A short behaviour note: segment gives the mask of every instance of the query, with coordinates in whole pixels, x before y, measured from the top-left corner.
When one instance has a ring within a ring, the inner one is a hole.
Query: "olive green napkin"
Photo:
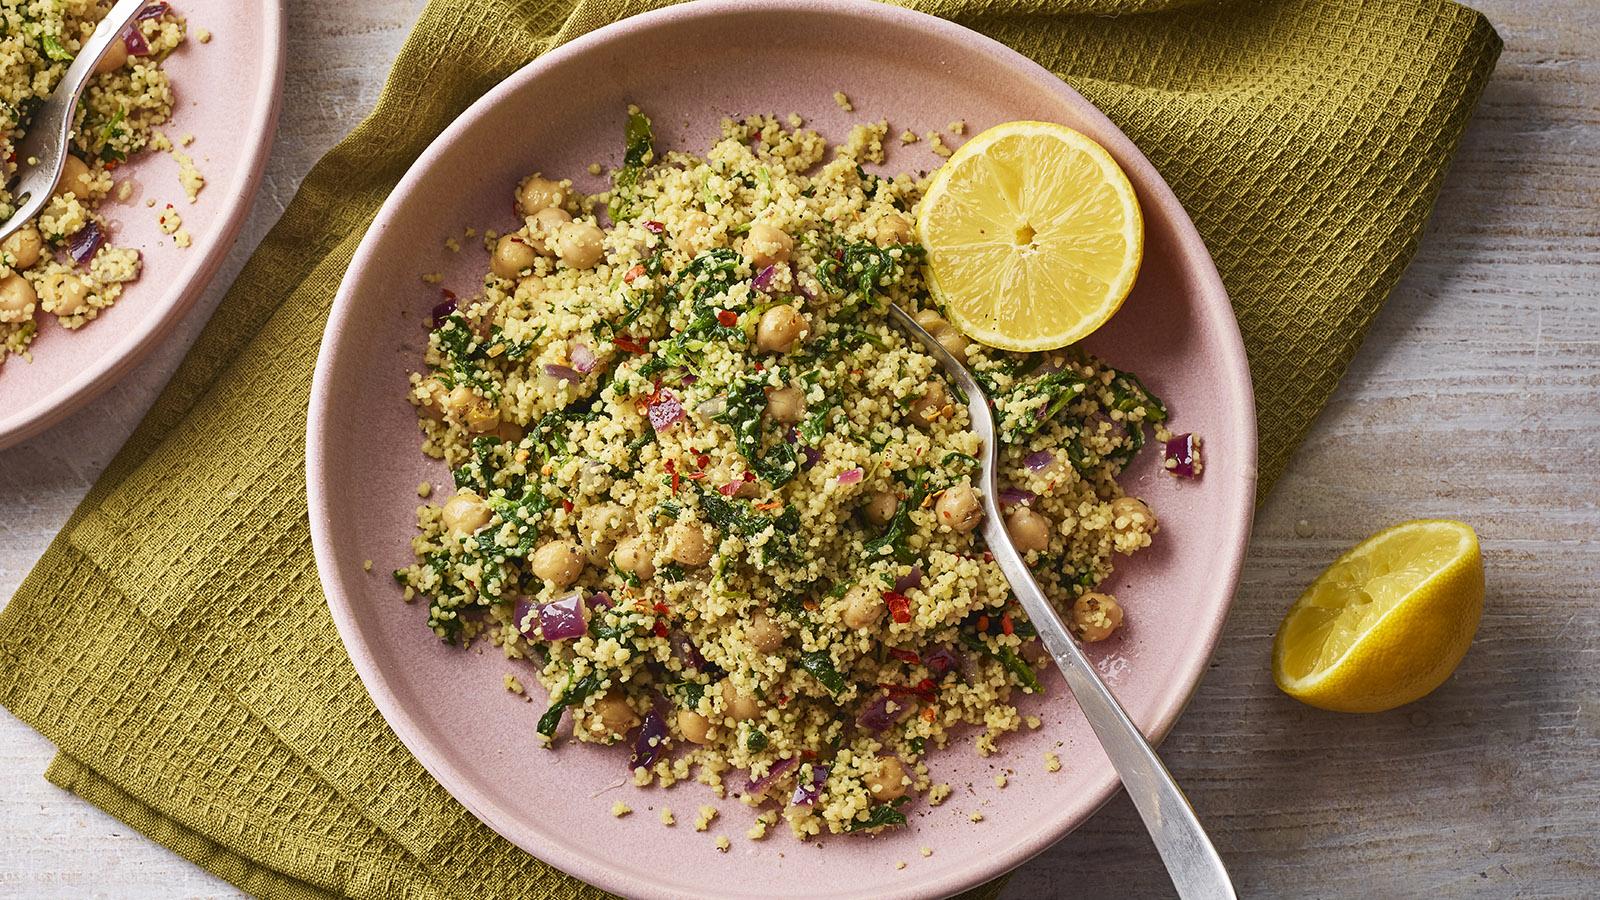
[[[425,773],[389,731],[354,674],[324,605],[310,553],[303,488],[303,427],[312,367],[330,298],[372,214],[414,158],[466,105],[542,50],[651,5],[589,0],[432,0],[412,33],[371,116],[319,163],[239,278],[170,385],[0,617],[0,701],[62,749],[47,776],[227,880],[261,896],[596,897],[600,892],[537,862],[477,822]],[[1061,75],[1114,118],[1164,173],[1204,234],[1234,300],[1253,368],[1260,420],[1262,486],[1271,484],[1335,384],[1373,315],[1411,256],[1446,167],[1501,47],[1497,35],[1479,14],[1442,0],[1141,3],[1136,0],[930,0],[918,6],[999,38]]]

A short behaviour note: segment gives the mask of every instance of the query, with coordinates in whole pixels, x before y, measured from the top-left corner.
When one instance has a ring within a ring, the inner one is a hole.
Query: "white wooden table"
[[[1421,251],[1374,327],[1335,399],[1262,511],[1225,642],[1191,707],[1163,748],[1165,757],[1196,803],[1245,896],[1595,896],[1600,890],[1600,387],[1600,6],[1592,0],[1478,0],[1505,37],[1507,48],[1448,180]],[[0,456],[0,600],[3,604],[148,407],[251,249],[273,223],[314,161],[368,110],[421,0],[290,1],[290,48],[283,118],[264,187],[228,265],[178,335],[117,388],[52,432]],[[1380,716],[1345,717],[1304,708],[1275,692],[1267,667],[1278,616],[1305,582],[1346,547],[1385,524],[1419,516],[1458,516],[1480,529],[1488,568],[1488,604],[1478,642],[1450,683],[1423,702]],[[40,777],[54,749],[29,728],[0,711],[0,896],[236,896],[235,890]],[[1018,871],[1006,897],[1166,895],[1171,890],[1130,805],[1121,796],[1075,834]]]

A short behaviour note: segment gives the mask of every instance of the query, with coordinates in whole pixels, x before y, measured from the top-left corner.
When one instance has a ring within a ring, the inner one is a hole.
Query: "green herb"
[[[836,696],[845,690],[845,681],[835,667],[827,651],[818,650],[802,652],[800,660],[801,667],[823,684],[830,694]]]
[[[707,686],[698,682],[686,681],[677,685],[678,692],[684,706],[690,710],[694,710],[699,706]]]
[[[602,679],[598,672],[591,671],[576,682],[570,682],[566,688],[539,719],[537,725],[537,733],[552,738],[564,712],[568,707],[581,705],[585,700],[599,689]]]
[[[799,460],[794,446],[786,442],[778,442],[771,447],[754,462],[753,469],[756,474],[767,481],[775,488],[780,487],[795,477],[799,470]]]
[[[756,378],[738,380],[728,388],[725,409],[714,417],[715,421],[728,425],[734,433],[735,446],[747,460],[756,461],[761,441],[760,427],[762,414],[766,405],[766,396],[761,379]]]
[[[881,535],[865,543],[863,548],[868,556],[881,555],[887,548],[901,562],[910,563],[912,555],[906,540],[916,531],[911,519],[912,512],[918,508],[928,493],[925,472],[919,469],[913,471],[910,476],[911,483],[908,497],[899,503],[893,516]]]
[[[1029,665],[1023,660],[1009,647],[1000,647],[992,651],[1006,669],[1011,672],[1029,693],[1043,693],[1043,687]]]
[[[625,149],[623,166],[615,172],[613,180],[613,195],[607,209],[614,222],[629,218],[633,213],[634,193],[646,165],[653,160],[653,136],[650,119],[641,112],[630,111],[625,128]]]
[[[881,804],[871,808],[866,814],[865,818],[858,818],[849,823],[846,830],[850,832],[861,831],[884,827],[904,825],[907,821],[905,816],[890,804]],[[897,802],[904,802],[908,798],[902,797]]]
[[[920,260],[924,253],[920,245],[908,244],[879,247],[869,242],[858,242],[836,248],[833,255],[825,256],[817,269],[818,278],[831,290],[854,298],[858,305],[875,305],[874,298],[881,290],[898,282],[908,270],[908,263]]]
[[[657,576],[667,583],[675,583],[683,581],[685,577],[685,571],[681,564],[674,563],[670,563],[661,567],[657,572]]]
[[[125,133],[121,126],[126,117],[126,107],[119,107],[117,113],[100,129],[99,138],[102,147],[100,154],[102,161],[126,161],[126,153],[110,146],[110,142]]]
[[[917,736],[910,739],[908,743],[913,753],[919,756],[923,755],[925,751],[925,738],[921,736]]]
[[[65,47],[55,35],[45,34],[41,38],[41,42],[44,53],[50,60],[64,62],[74,59],[74,54]]]
[[[745,737],[745,747],[749,752],[758,753],[766,749],[769,745],[769,739],[767,735],[759,729],[751,727],[748,731]]]

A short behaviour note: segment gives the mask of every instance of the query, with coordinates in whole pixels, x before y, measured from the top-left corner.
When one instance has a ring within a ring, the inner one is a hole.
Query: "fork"
[[[906,312],[891,303],[890,315],[893,322],[934,356],[948,376],[965,395],[974,430],[982,440],[980,485],[985,514],[981,528],[986,543],[1061,672],[1138,810],[1181,898],[1232,900],[1236,895],[1223,863],[1179,786],[1107,687],[1040,588],[1007,533],[997,498],[998,445],[995,422],[987,394],[966,365],[943,347]]]
[[[12,194],[19,204],[16,212],[0,226],[0,240],[4,240],[34,218],[50,200],[63,172],[68,151],[74,114],[79,100],[96,66],[146,4],[148,0],[119,0],[84,43],[55,89],[34,114],[25,135],[15,148],[19,168]]]

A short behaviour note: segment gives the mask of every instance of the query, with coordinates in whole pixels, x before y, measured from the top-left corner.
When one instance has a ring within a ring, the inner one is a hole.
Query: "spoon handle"
[[[1105,750],[1150,833],[1180,897],[1228,900],[1236,896],[1226,869],[1183,793],[1154,751],[1103,682],[1044,594],[1006,535],[996,507],[986,517],[985,534],[989,548],[997,560]]]

